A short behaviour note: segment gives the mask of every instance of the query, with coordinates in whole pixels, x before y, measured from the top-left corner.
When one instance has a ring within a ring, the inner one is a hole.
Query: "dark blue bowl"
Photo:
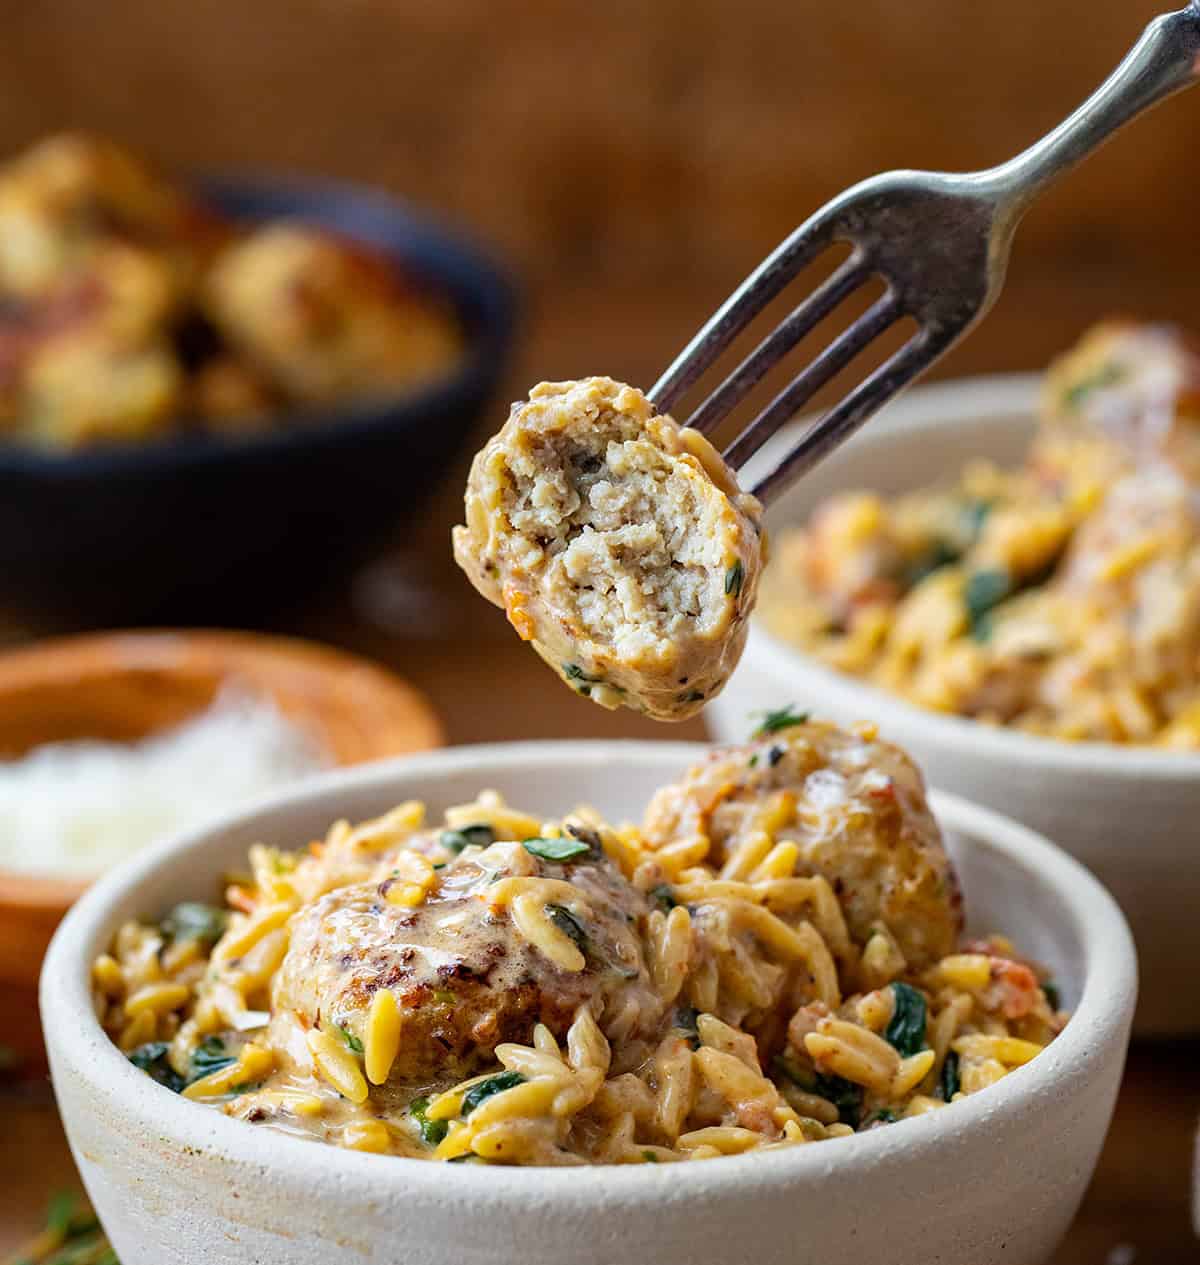
[[[285,216],[323,225],[375,247],[452,303],[466,331],[466,352],[453,376],[409,395],[288,416],[288,428],[238,440],[194,435],[62,455],[0,445],[0,604],[29,613],[46,614],[81,625],[228,620],[258,614],[281,601],[303,597],[364,560],[420,510],[491,396],[505,365],[514,325],[514,292],[503,274],[477,249],[384,196],[348,186],[304,181],[229,178],[204,183],[205,200],[236,221],[250,222]]]

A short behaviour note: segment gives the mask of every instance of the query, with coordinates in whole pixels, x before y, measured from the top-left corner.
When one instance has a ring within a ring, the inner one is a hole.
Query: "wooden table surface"
[[[291,625],[292,630],[328,638],[390,664],[424,686],[446,721],[450,742],[460,743],[522,737],[662,736],[660,728],[632,714],[602,712],[571,695],[503,628],[503,621],[450,581],[436,563],[437,584],[413,583],[411,565],[388,578],[387,568],[368,585],[359,604],[376,612],[373,620],[345,606]],[[1054,1260],[1057,1265],[1177,1265],[1200,1260],[1200,1248],[1189,1224],[1188,1193],[1192,1133],[1200,1111],[1200,1040],[1138,1045],[1131,1052],[1125,1084],[1097,1176],[1073,1229]],[[75,1179],[48,1085],[42,1080],[7,1090],[0,1106],[0,1260],[38,1226],[47,1196]],[[671,731],[670,737],[704,737],[699,721]]]

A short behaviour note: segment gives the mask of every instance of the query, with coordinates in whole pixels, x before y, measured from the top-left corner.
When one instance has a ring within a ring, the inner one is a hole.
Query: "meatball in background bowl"
[[[511,801],[554,815],[588,802],[612,820],[639,819],[656,791],[679,778],[707,749],[687,744],[582,742],[466,748],[321,778],[225,823],[163,844],[105,879],[75,907],[50,948],[41,995],[56,1094],[87,1189],[125,1265],[178,1265],[201,1258],[223,1265],[254,1259],[272,1265],[393,1258],[398,1251],[414,1265],[450,1259],[472,1265],[518,1255],[532,1265],[606,1265],[636,1249],[670,1265],[706,1258],[786,1263],[801,1259],[907,1265],[939,1258],[983,1265],[1045,1261],[1073,1218],[1100,1151],[1120,1079],[1136,990],[1132,944],[1120,912],[1095,879],[1047,841],[994,814],[937,793],[931,800],[962,882],[969,935],[1002,928],[1052,969],[1072,1017],[1055,1041],[1033,1060],[988,1089],[936,1112],[856,1136],[672,1167],[648,1164],[574,1169],[433,1164],[318,1145],[253,1126],[172,1094],[133,1066],[103,1033],[90,1004],[90,966],[119,924],[205,892],[261,838],[301,846],[339,818],[367,818],[412,797],[426,801],[431,817],[491,786]]]
[[[866,718],[879,722],[882,735],[910,752],[932,783],[1004,813],[1048,835],[1097,874],[1121,904],[1137,941],[1142,974],[1137,1021],[1138,1033],[1167,1034],[1200,1031],[1200,992],[1195,987],[1191,964],[1200,950],[1200,859],[1195,848],[1200,807],[1200,753],[1139,746],[1051,739],[920,708],[865,680],[838,672],[767,632],[761,619],[753,620],[745,654],[727,689],[705,710],[710,732],[721,741],[742,740],[754,723],[753,716],[789,703],[849,725]],[[771,508],[766,524],[777,539],[787,527],[804,523],[813,509],[833,493],[863,487],[888,495],[954,480],[967,462],[981,459],[1016,467],[1030,446],[1042,376],[1014,375],[933,385],[910,392]],[[768,463],[795,438],[800,422],[767,447],[760,459]]]
[[[200,199],[236,226],[290,220],[332,232],[393,262],[398,273],[450,308],[463,335],[461,353],[425,383],[347,402],[335,381],[303,384],[326,402],[283,411],[268,426],[215,434],[181,433],[63,453],[10,443],[0,444],[0,599],[14,609],[67,617],[79,624],[228,619],[307,592],[363,561],[418,513],[493,392],[506,360],[513,326],[514,296],[507,279],[474,245],[379,193],[326,182],[230,177],[199,185]],[[224,277],[224,305],[232,329],[251,328],[266,344],[253,348],[260,357],[274,357],[280,373],[302,374],[307,362],[289,351],[254,309],[251,268],[268,284],[289,242],[279,241],[273,258],[246,258],[240,275]],[[248,385],[218,362],[202,386],[216,409],[226,400],[243,408]],[[368,363],[374,349],[360,343],[346,350],[353,363]],[[80,389],[87,389],[87,363],[60,368],[81,374]]]

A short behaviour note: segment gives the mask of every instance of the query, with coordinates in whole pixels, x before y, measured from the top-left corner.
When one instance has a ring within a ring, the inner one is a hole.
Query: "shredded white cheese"
[[[46,744],[13,761],[0,761],[0,868],[49,876],[86,877],[101,872],[153,840],[208,820],[259,794],[331,765],[332,761],[309,734],[284,717],[272,701],[241,690],[223,693],[207,711],[173,730],[133,744],[88,740]]]

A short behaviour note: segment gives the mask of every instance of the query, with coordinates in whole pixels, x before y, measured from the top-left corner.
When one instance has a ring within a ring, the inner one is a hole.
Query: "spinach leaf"
[[[959,1092],[961,1086],[960,1069],[960,1059],[958,1053],[952,1050],[946,1054],[938,1084],[935,1091],[936,1097],[948,1103],[952,1100],[955,1094]]]
[[[523,845],[529,853],[544,860],[556,862],[570,861],[590,853],[592,848],[585,842],[570,838],[535,838],[524,840]]]
[[[524,1083],[526,1079],[519,1071],[505,1071],[476,1084],[464,1095],[460,1112],[464,1118],[470,1115],[476,1107],[491,1097]]]
[[[936,571],[959,560],[961,556],[959,550],[945,540],[939,539],[929,546],[908,568],[904,578],[909,588],[914,587]]]
[[[924,1048],[926,1031],[926,1005],[924,995],[907,983],[896,981],[891,984],[894,1001],[893,1015],[884,1033],[885,1038],[903,1058],[917,1053]]]
[[[817,1074],[813,1091],[833,1104],[838,1110],[840,1122],[856,1130],[860,1124],[863,1094],[863,1088],[839,1076]]]
[[[185,1086],[185,1080],[176,1073],[167,1060],[169,1044],[165,1042],[150,1042],[135,1048],[128,1056],[130,1062],[150,1076],[153,1080],[176,1093],[180,1093]]]
[[[209,1036],[193,1051],[190,1060],[190,1070],[189,1083],[200,1079],[234,1064],[238,1060],[227,1051],[223,1040],[219,1037]]]
[[[467,847],[472,845],[486,847],[495,841],[495,832],[489,824],[470,824],[460,828],[443,830],[439,836],[439,842],[443,848],[456,855],[460,853]]]
[[[161,922],[160,929],[171,941],[197,941],[207,944],[215,943],[224,933],[228,919],[227,911],[198,902],[185,902],[175,906]]]
[[[980,641],[986,641],[991,631],[989,618],[991,611],[1012,594],[1011,580],[1007,572],[999,569],[986,569],[972,573],[968,578],[964,590],[964,599],[972,637]]]
[[[808,721],[810,713],[806,712],[796,713],[790,704],[780,709],[767,712],[755,731],[755,735],[766,734],[771,734],[790,727],[803,724]]]
[[[589,947],[588,935],[583,925],[575,915],[565,906],[558,904],[549,904],[544,907],[550,920],[555,926],[572,940],[582,953],[587,954]]]
[[[428,1096],[422,1096],[412,1100],[409,1106],[409,1111],[417,1125],[422,1139],[428,1146],[435,1147],[443,1141],[448,1131],[448,1120],[430,1120],[426,1113],[431,1100]]]

